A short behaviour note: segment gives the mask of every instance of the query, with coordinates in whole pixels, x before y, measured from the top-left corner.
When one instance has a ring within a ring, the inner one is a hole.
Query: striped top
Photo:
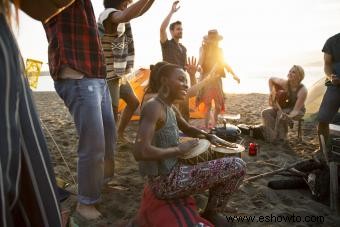
[[[22,75],[23,66],[23,62],[20,66],[20,54],[16,43],[3,15],[0,12],[0,105],[0,214],[0,226],[4,226],[8,227],[17,226],[23,227],[30,226],[53,226],[57,227],[61,226],[61,220],[59,208],[59,203],[55,191],[55,179],[48,150],[33,101],[31,92],[28,86],[27,79]]]
[[[103,22],[108,18],[110,14],[118,10],[111,8],[112,9],[107,9],[100,14],[98,21],[98,27],[103,49],[105,60],[107,76],[107,79],[115,79],[120,78],[134,67],[134,44],[131,26],[130,22],[126,23],[122,23],[117,26],[117,35],[109,34],[105,33]]]

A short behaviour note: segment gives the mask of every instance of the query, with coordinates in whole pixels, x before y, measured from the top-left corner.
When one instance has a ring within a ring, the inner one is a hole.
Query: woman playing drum
[[[214,143],[220,139],[216,137],[189,125],[182,117],[178,111],[173,105],[175,100],[183,100],[186,95],[188,87],[185,72],[177,66],[172,64],[158,64],[150,70],[149,89],[151,92],[158,93],[156,97],[151,99],[144,105],[141,116],[140,125],[137,136],[133,153],[136,159],[139,163],[140,172],[147,180],[147,186],[151,188],[156,197],[160,199],[172,199],[179,198],[195,194],[209,189],[209,198],[203,216],[217,226],[224,226],[227,222],[219,213],[225,210],[227,202],[231,195],[238,187],[242,181],[245,174],[245,163],[239,158],[222,158],[199,163],[195,165],[186,165],[180,162],[179,158],[187,153],[187,152],[198,144],[198,139],[179,143],[179,129],[189,136],[197,138],[205,138]]]

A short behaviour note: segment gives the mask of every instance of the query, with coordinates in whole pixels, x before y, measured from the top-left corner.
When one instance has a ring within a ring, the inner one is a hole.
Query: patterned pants
[[[173,199],[183,197],[202,192],[209,189],[209,198],[206,210],[213,211],[223,212],[232,193],[237,190],[243,179],[246,171],[246,164],[241,158],[222,158],[200,163],[196,165],[191,165],[177,164],[167,176],[159,176],[149,179],[149,184],[157,197],[160,199]]]

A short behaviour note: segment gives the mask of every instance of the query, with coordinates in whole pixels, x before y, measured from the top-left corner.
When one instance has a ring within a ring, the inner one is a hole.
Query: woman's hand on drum
[[[186,153],[192,149],[193,148],[197,146],[199,142],[199,139],[195,138],[195,139],[184,142],[179,144],[178,147],[179,150],[182,156],[183,153]]]
[[[213,134],[208,134],[206,138],[210,141],[211,144],[218,145],[220,144],[220,142],[222,139]]]

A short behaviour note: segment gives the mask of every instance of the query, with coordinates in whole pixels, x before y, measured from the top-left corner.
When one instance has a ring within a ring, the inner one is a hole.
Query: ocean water
[[[238,85],[236,81],[234,81],[230,75],[227,75],[226,78],[223,78],[223,88],[225,93],[269,93],[268,83],[268,79],[272,76],[283,78],[287,78],[288,70],[290,69],[284,68],[268,68],[265,70],[251,70],[239,70],[238,75],[242,81]],[[313,84],[324,77],[323,68],[321,67],[316,67],[305,67],[305,78],[303,82],[307,88],[311,87]],[[38,85],[37,89],[34,89],[34,91],[54,91],[54,84],[52,78],[45,71],[39,78]]]

